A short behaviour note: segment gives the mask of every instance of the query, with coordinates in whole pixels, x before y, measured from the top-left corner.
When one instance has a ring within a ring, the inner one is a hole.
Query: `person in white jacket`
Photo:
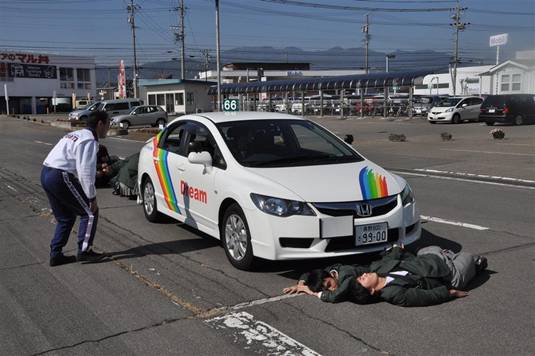
[[[98,207],[96,197],[95,181],[96,173],[96,163],[98,148],[98,139],[106,137],[109,126],[108,114],[98,111],[91,114],[87,121],[87,128],[68,133],[52,149],[44,161],[41,176],[41,184],[47,195],[52,210],[57,222],[55,233],[50,245],[50,266],[55,266],[77,261],[98,261],[105,255],[96,252],[91,249],[96,230],[98,218]],[[80,226],[78,232],[78,252],[76,257],[63,255],[62,250],[66,244],[77,216],[80,216]]]

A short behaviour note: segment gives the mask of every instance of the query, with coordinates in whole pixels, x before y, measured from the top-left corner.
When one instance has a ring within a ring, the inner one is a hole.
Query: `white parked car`
[[[420,221],[411,188],[403,178],[389,172],[363,157],[349,145],[320,125],[305,119],[281,113],[242,112],[238,113],[207,113],[183,116],[176,119],[141,149],[138,169],[139,200],[149,221],[156,221],[163,214],[181,221],[220,240],[231,263],[239,269],[250,269],[256,257],[273,260],[329,257],[379,251],[394,243],[409,244],[418,239],[421,233]]]
[[[442,99],[438,105],[432,108],[428,114],[428,121],[433,124],[437,122],[447,122],[457,124],[466,120],[475,121],[479,121],[480,108],[483,101],[483,99],[479,97],[447,97]]]

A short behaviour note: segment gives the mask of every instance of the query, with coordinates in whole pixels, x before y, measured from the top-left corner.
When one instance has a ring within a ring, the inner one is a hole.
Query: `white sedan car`
[[[419,217],[411,188],[404,179],[385,170],[362,156],[349,145],[320,125],[305,119],[278,113],[245,112],[241,113],[207,113],[183,116],[173,121],[141,149],[138,169],[139,201],[143,206],[146,218],[153,223],[163,214],[181,221],[220,240],[231,263],[239,269],[251,269],[257,257],[270,260],[295,259],[341,256],[382,250],[394,243],[407,245],[420,238],[421,230]]]

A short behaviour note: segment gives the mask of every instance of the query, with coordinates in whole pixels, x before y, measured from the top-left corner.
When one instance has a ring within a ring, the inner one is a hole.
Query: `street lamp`
[[[395,54],[391,53],[390,54],[386,54],[385,56],[386,64],[386,71],[388,74],[389,70],[389,59],[393,59],[397,56]]]

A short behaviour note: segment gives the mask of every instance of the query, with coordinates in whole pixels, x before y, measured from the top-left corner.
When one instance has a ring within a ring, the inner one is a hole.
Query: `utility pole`
[[[455,8],[455,13],[451,17],[454,22],[450,25],[454,27],[455,33],[455,38],[453,68],[452,77],[453,91],[453,95],[456,96],[457,76],[457,69],[459,61],[459,32],[465,30],[467,25],[471,23],[465,23],[461,22],[461,16],[462,12],[468,8],[461,8],[460,1],[461,0],[457,0],[457,4]]]
[[[136,43],[136,39],[135,28],[136,30],[135,21],[135,11],[139,9],[138,5],[134,4],[133,0],[130,0],[130,5],[126,6],[129,14],[128,18],[128,22],[131,26],[133,42],[134,63],[133,70],[133,86],[134,98],[137,98],[137,81],[138,73],[137,58]]]
[[[369,33],[369,16],[367,13],[365,16],[365,23],[362,27],[362,32],[364,33],[364,37],[363,41],[365,45],[365,73],[368,74],[369,63],[368,60],[368,52],[370,36]]]
[[[216,16],[216,55],[217,77],[217,107],[216,111],[221,111],[221,79],[220,56],[220,27],[219,4],[219,0],[215,0]]]
[[[186,9],[184,5],[184,0],[179,0],[178,7],[173,9],[178,12],[178,26],[171,26],[171,28],[175,30],[175,41],[180,44],[181,64],[181,75],[180,79],[183,80],[185,79],[185,26],[184,17]]]
[[[208,48],[203,50],[201,50],[201,54],[204,59],[204,63],[203,67],[205,74],[205,82],[207,82],[207,78],[209,66],[210,57]]]

